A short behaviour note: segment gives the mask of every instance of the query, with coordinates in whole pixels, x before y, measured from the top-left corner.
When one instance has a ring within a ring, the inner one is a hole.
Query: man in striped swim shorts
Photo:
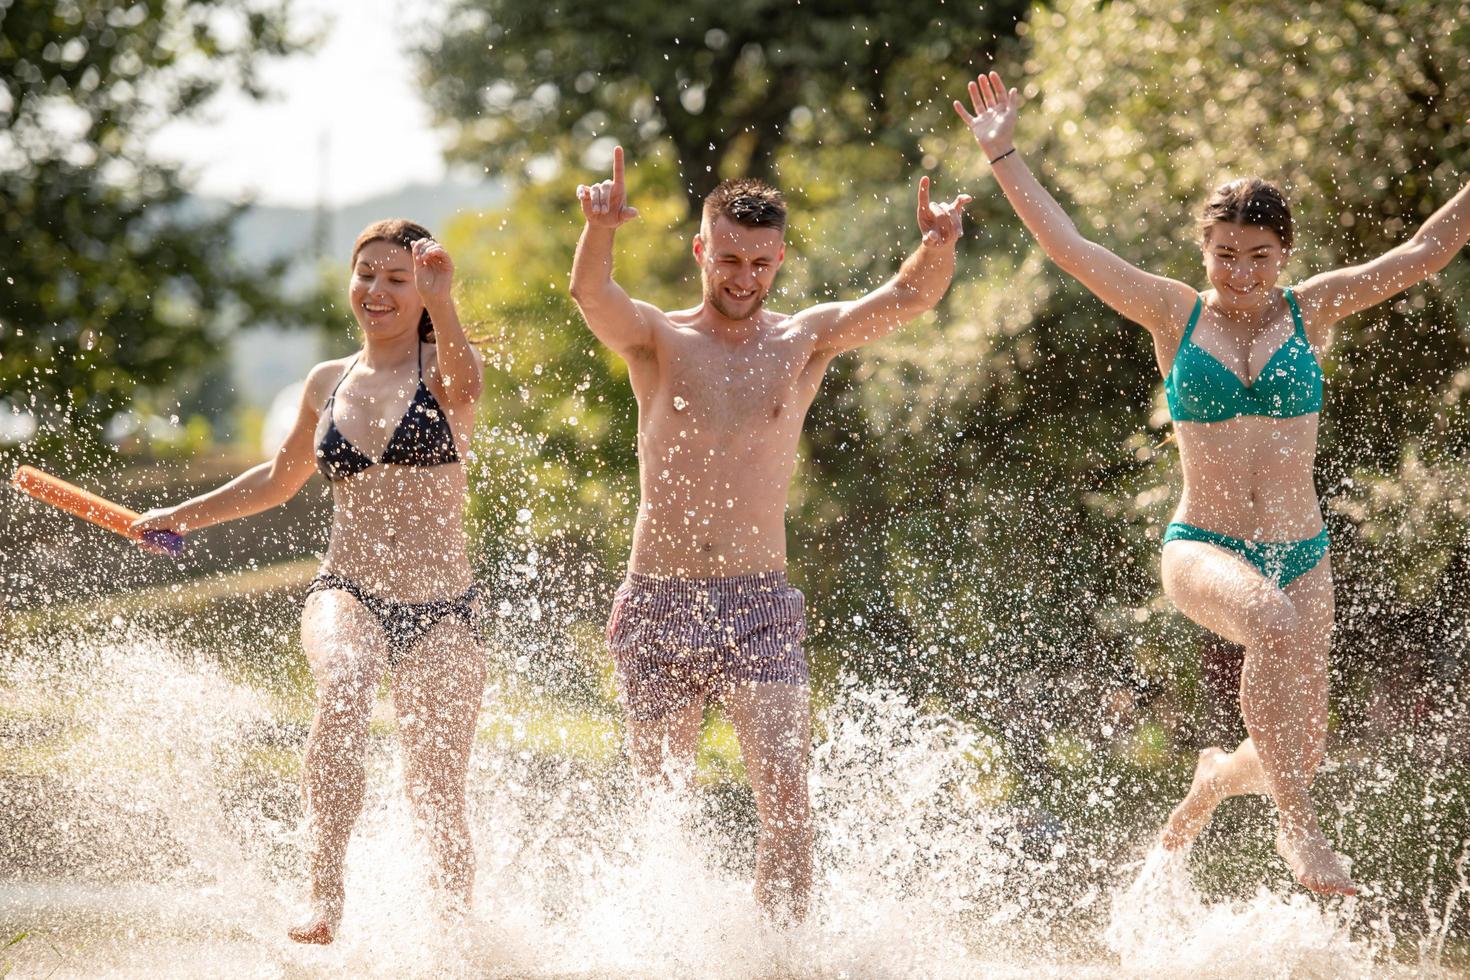
[[[706,197],[692,251],[701,273],[703,300],[691,309],[667,312],[632,298],[612,279],[614,230],[638,214],[626,201],[621,147],[614,151],[612,179],[577,191],[586,222],[574,261],[570,290],[592,332],[626,362],[639,409],[640,501],[627,580],[616,593],[607,631],[628,724],[634,768],[645,782],[690,778],[706,701],[717,697],[734,727],[751,781],[759,818],[755,889],[757,901],[778,921],[797,921],[806,914],[811,884],[812,838],[807,779],[810,729],[804,598],[786,579],[785,505],[804,419],[833,357],[885,335],[934,306],[949,286],[965,197],[931,205],[927,177],[917,190],[920,244],[892,280],[856,301],[825,303],[791,315],[767,310],[763,304],[784,258],[785,204],[777,190],[754,180],[725,181]]]
[[[703,702],[712,695],[723,697],[738,687],[754,687],[764,684],[807,685],[808,669],[802,645],[806,633],[804,594],[790,586],[782,570],[725,577],[668,577],[631,573],[615,595],[607,633],[628,715],[637,722],[653,722],[677,710]]]

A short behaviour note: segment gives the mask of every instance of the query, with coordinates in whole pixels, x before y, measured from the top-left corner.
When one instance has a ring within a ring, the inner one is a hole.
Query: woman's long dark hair
[[[361,249],[371,242],[384,241],[400,246],[412,252],[412,245],[419,240],[432,238],[431,233],[421,225],[404,219],[386,219],[369,224],[360,234],[353,245],[351,262],[354,268]],[[434,343],[433,324],[426,307],[422,312],[418,330],[420,342]]]

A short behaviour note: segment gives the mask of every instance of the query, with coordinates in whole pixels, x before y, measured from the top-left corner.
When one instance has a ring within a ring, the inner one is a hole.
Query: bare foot
[[[1162,834],[1162,842],[1165,849],[1175,851],[1189,846],[1209,823],[1215,809],[1224,798],[1216,780],[1219,769],[1227,754],[1217,746],[1201,750],[1191,786],[1184,800],[1172,811]]]
[[[1349,875],[1342,858],[1336,853],[1320,830],[1315,828],[1310,832],[1289,839],[1284,831],[1279,832],[1276,841],[1276,849],[1301,885],[1311,891],[1322,894],[1352,896],[1358,894],[1359,888]]]
[[[297,943],[324,945],[330,944],[334,941],[342,915],[342,900],[313,900],[307,917],[304,921],[288,930],[288,937]]]
[[[457,932],[468,926],[472,913],[472,903],[468,897],[441,892],[436,895],[432,907],[439,924],[447,932]]]

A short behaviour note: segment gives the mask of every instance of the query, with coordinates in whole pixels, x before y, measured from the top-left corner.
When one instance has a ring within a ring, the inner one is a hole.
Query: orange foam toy
[[[181,554],[184,548],[183,537],[170,531],[135,532],[130,525],[139,517],[138,513],[30,466],[24,465],[18,468],[12,480],[12,486],[40,501],[133,540],[148,542],[164,549],[174,556]]]

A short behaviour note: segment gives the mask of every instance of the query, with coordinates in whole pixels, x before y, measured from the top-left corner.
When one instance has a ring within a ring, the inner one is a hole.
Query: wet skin
[[[369,592],[411,603],[461,595],[472,582],[462,519],[469,486],[463,462],[431,467],[375,466],[332,484],[333,522],[323,566],[362,585]],[[337,393],[332,414],[342,436],[367,455],[377,460],[413,396],[417,380],[416,359],[373,373],[356,364]],[[450,422],[456,445],[462,450],[470,445],[474,421],[474,405],[445,404],[437,378],[434,347],[425,345],[425,378]],[[314,430],[316,442],[324,435],[330,420],[320,411]],[[347,369],[348,358],[332,363],[339,375]]]
[[[321,363],[309,374],[296,419],[277,456],[218,489],[182,504],[144,514],[139,525],[183,532],[263,511],[294,496],[316,470],[316,447],[330,423],[324,407],[335,388],[331,417],[345,438],[373,460],[379,459],[415,393],[420,373],[445,413],[461,454],[470,444],[481,380],[479,358],[466,341],[449,294],[453,264],[438,245],[424,239],[409,249],[384,241],[370,241],[359,251],[349,285],[349,298],[365,342],[361,354]],[[302,641],[318,692],[302,775],[307,821],[310,910],[287,934],[295,941],[317,945],[334,941],[343,911],[347,843],[363,802],[368,724],[379,681],[387,669],[389,648],[377,618],[346,592],[331,590],[310,594],[303,610]],[[333,483],[333,523],[323,567],[386,599],[411,603],[452,598],[465,593],[472,579],[462,521],[468,486],[463,461],[431,467],[376,466]],[[486,661],[469,627],[452,617],[440,622],[405,655],[393,674],[393,693],[411,808],[434,856],[436,881],[452,906],[469,904],[475,871],[464,799],[469,753],[483,685]],[[418,322],[426,307],[434,320],[437,343],[419,346]]]
[[[1280,811],[1278,850],[1300,883],[1314,891],[1351,895],[1357,888],[1318,824],[1309,788],[1325,752],[1327,716],[1327,660],[1334,611],[1330,557],[1282,589],[1237,555],[1213,544],[1175,540],[1163,548],[1162,575],[1165,592],[1189,618],[1246,648],[1240,703],[1250,737],[1232,753],[1203,752],[1189,794],[1172,815],[1163,837],[1166,847],[1187,847],[1223,798],[1240,793],[1269,793]],[[1246,416],[1215,423],[1176,423],[1185,487],[1174,519],[1245,540],[1290,541],[1313,537],[1323,525],[1313,480],[1318,417],[1311,415],[1280,419]],[[1084,237],[1016,151],[1013,139],[1022,98],[992,71],[969,84],[970,105],[953,103],[992,166],[992,172],[1011,205],[1048,257],[1119,313],[1150,331],[1161,373],[1168,373],[1198,294],[1192,286],[1146,272]],[[1193,340],[1245,383],[1252,383],[1293,328],[1277,284],[1288,258],[1287,242],[1272,226],[1220,221],[1210,227],[1201,247],[1209,288]],[[1361,265],[1316,274],[1295,288],[1308,341],[1320,360],[1335,322],[1375,305],[1444,268],[1470,238],[1469,184],[1426,221],[1410,240]]]
[[[668,312],[630,298],[611,278],[614,231],[638,213],[627,204],[621,147],[614,152],[613,179],[577,191],[586,221],[572,273],[572,293],[593,333],[626,361],[639,412],[640,504],[629,565],[632,572],[659,576],[724,577],[786,568],[785,507],[803,423],[833,357],[889,333],[934,305],[949,285],[965,195],[948,204],[931,204],[927,177],[919,183],[918,218],[923,242],[893,280],[856,302],[825,304],[789,315],[762,308],[784,258],[784,235],[777,227],[746,227],[720,215],[704,221],[691,249],[701,272],[703,300],[696,308]],[[804,686],[758,683],[725,698],[752,781],[759,821],[755,894],[764,909],[781,922],[804,917],[810,899],[812,838],[806,776],[810,740],[808,694]],[[628,720],[634,767],[646,785],[667,778],[687,783],[699,737],[703,705],[695,703],[655,721]]]
[[[1175,422],[1184,486],[1174,519],[1249,540],[1301,540],[1319,533],[1323,522],[1313,479],[1319,416],[1314,413],[1285,419],[1246,415],[1219,422]],[[1223,223],[1211,228],[1202,249],[1206,276],[1213,288],[1201,295],[1203,307],[1191,340],[1246,384],[1254,384],[1274,354],[1291,338],[1296,328],[1278,282],[1289,254],[1273,230],[1257,226]],[[1186,310],[1182,318],[1155,331],[1155,351],[1162,376],[1170,371],[1191,310]],[[1306,320],[1307,337],[1318,359],[1329,341],[1329,325]]]
[[[803,424],[834,351],[818,351],[815,336],[792,317],[764,311],[747,321],[751,329],[746,337],[713,336],[699,328],[699,310],[668,313],[662,326],[658,358],[635,354],[628,367],[639,408],[640,503],[629,567],[635,572],[696,577],[731,576],[786,567],[785,506]]]

